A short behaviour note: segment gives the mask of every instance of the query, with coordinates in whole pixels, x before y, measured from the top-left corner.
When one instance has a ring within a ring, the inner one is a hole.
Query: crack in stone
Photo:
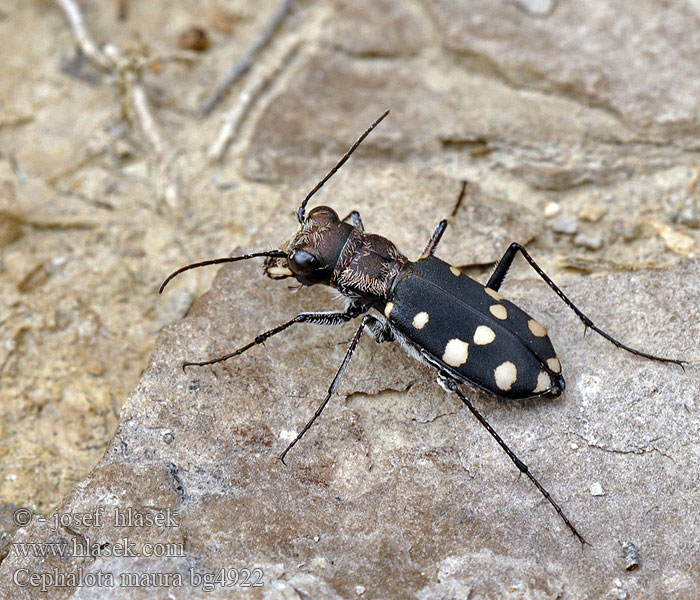
[[[430,424],[435,422],[439,419],[446,417],[456,415],[462,410],[460,409],[454,411],[450,411],[436,415],[435,417],[424,420],[420,420],[415,417],[411,417],[411,421],[420,424]]]
[[[655,452],[669,459],[675,464],[677,464],[674,458],[657,447],[655,446],[649,447],[649,444],[652,444],[661,438],[656,438],[652,440],[645,447],[635,447],[628,449],[609,447],[597,443],[574,431],[569,430],[569,433],[577,437],[587,444],[588,446],[605,452],[626,455],[631,454],[638,455],[647,454]]]
[[[383,387],[374,391],[350,391],[346,393],[343,401],[346,407],[351,407],[350,405],[358,399],[365,396],[368,397],[376,397],[386,392],[406,393],[413,387],[414,383],[412,382],[402,386],[398,386],[394,387],[390,386]],[[342,396],[342,392],[336,392],[336,395]]]

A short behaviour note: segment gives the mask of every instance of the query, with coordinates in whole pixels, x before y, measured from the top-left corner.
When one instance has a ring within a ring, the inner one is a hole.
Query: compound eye
[[[295,274],[304,275],[308,275],[310,274],[319,267],[319,260],[314,255],[302,250],[294,250],[289,258],[289,265],[291,269]]]
[[[324,206],[319,206],[309,211],[308,217],[316,216],[322,214],[327,215],[338,221],[338,216],[336,212],[332,208]]]

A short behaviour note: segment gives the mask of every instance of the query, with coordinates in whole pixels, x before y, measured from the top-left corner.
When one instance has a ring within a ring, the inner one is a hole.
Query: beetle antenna
[[[262,252],[258,252],[245,255],[230,257],[217,258],[190,264],[176,270],[167,277],[160,287],[158,293],[161,294],[168,283],[175,277],[181,273],[188,270],[200,267],[230,262],[234,262],[259,257],[284,258],[287,257],[287,253],[277,250],[271,250],[273,251]]]
[[[307,195],[302,202],[297,212],[297,217],[300,224],[303,224],[305,217],[305,209],[308,202],[313,195],[338,171],[367,136],[391,111],[387,110],[377,119],[373,122],[348,150],[339,161],[328,173]]]

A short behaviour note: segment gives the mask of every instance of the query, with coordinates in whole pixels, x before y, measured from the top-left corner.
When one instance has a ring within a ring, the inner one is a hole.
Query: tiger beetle
[[[433,255],[447,226],[446,219],[439,223],[418,260],[411,262],[387,238],[365,232],[360,214],[354,210],[342,220],[332,208],[320,206],[306,213],[308,201],[341,167],[366,137],[389,114],[388,109],[363,133],[327,175],[307,194],[296,212],[299,228],[295,235],[278,249],[193,263],[176,270],[162,283],[159,294],[176,275],[187,270],[203,266],[265,257],[264,272],[271,279],[295,278],[302,286],[321,284],[337,289],[344,298],[345,311],[305,312],[259,335],[252,341],[229,354],[201,362],[185,362],[182,367],[211,365],[238,356],[297,323],[336,326],[362,316],[362,320],[353,337],[323,401],[311,418],[279,457],[282,462],[290,450],[306,433],[326,407],[350,361],[365,330],[378,342],[397,341],[414,358],[436,369],[438,384],[449,393],[454,393],[495,440],[521,472],[526,475],[582,544],[587,543],[551,496],[464,394],[459,384],[468,384],[500,397],[516,399],[560,396],[565,387],[561,366],[545,328],[498,292],[517,253],[521,254],[535,271],[585,325],[618,347],[638,356],[683,367],[684,361],[659,357],[626,346],[599,328],[569,300],[519,243],[511,243],[484,286]],[[368,314],[374,308],[379,314]]]

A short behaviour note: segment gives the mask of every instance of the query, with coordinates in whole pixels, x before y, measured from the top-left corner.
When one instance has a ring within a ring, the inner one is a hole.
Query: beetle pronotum
[[[521,245],[512,242],[498,263],[487,283],[483,285],[436,257],[434,253],[447,226],[446,219],[439,223],[418,261],[411,262],[386,238],[365,232],[359,212],[353,211],[342,220],[330,207],[318,206],[306,214],[306,207],[310,199],[346,161],[363,140],[388,115],[387,110],[358,139],[335,166],[306,196],[297,210],[298,230],[292,238],[278,249],[193,263],[175,271],[162,283],[159,294],[172,278],[187,270],[208,265],[265,257],[265,274],[273,279],[292,277],[303,286],[322,284],[336,288],[345,299],[345,311],[305,312],[259,335],[251,342],[226,355],[200,362],[186,362],[182,367],[211,365],[237,356],[297,323],[335,326],[362,316],[362,320],[332,381],[325,398],[311,418],[279,457],[283,461],[288,452],[305,434],[326,407],[351,359],[365,328],[379,342],[398,341],[409,354],[436,369],[438,383],[447,391],[456,395],[496,441],[521,472],[526,474],[581,543],[587,543],[550,495],[462,392],[458,384],[470,384],[498,396],[513,398],[560,395],[565,387],[561,366],[544,327],[500,294],[499,290],[517,253],[521,254],[538,274],[578,316],[584,325],[624,350],[649,359],[683,365],[683,361],[654,356],[626,346],[596,326],[567,297],[542,270]]]

